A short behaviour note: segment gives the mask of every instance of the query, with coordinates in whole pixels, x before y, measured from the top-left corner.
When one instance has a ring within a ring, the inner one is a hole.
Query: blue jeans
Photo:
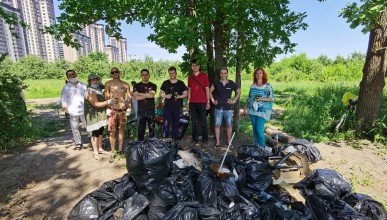
[[[264,127],[266,120],[263,118],[258,116],[250,115],[250,118],[252,125],[254,137],[254,140],[255,144],[256,144],[263,148],[265,147],[265,140],[264,131]]]
[[[168,109],[164,108],[163,111],[163,117],[164,121],[163,128],[163,137],[165,138],[169,138],[170,128],[172,124],[172,138],[174,139],[178,139],[179,131],[179,124],[180,116],[182,112],[182,109],[180,108],[172,109]]]
[[[221,126],[221,125],[224,118],[225,124],[228,128],[229,127],[231,126],[232,116],[232,110],[215,109],[214,111],[215,119],[215,126]]]

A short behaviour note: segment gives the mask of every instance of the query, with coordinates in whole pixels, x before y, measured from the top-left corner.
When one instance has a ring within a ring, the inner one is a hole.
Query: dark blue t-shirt
[[[229,104],[227,103],[227,99],[230,99],[233,91],[235,91],[239,88],[238,87],[233,81],[229,80],[228,81],[224,86],[223,83],[220,81],[219,81],[213,84],[215,89],[213,90],[214,99],[218,101],[218,103],[215,107],[216,109],[231,110],[231,104]]]

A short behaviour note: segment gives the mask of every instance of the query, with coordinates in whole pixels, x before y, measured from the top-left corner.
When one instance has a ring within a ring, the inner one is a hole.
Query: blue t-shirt
[[[274,100],[275,96],[274,95],[274,91],[272,87],[268,82],[264,86],[260,87],[255,84],[252,84],[250,88],[248,99],[248,114],[258,116],[263,118],[267,121],[270,120],[272,109],[272,102],[265,102],[261,101],[257,102],[255,101],[255,97],[266,98],[270,97]]]

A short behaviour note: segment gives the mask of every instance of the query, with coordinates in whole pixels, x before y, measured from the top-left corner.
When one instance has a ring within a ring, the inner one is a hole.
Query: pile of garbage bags
[[[118,179],[106,182],[98,189],[88,194],[74,206],[67,219],[91,219],[112,220],[116,219],[135,220],[176,219],[186,220],[203,219],[203,220],[228,219],[335,219],[385,219],[387,215],[382,205],[366,195],[352,193],[350,184],[340,175],[330,170],[316,170],[296,185],[306,199],[306,206],[301,202],[294,201],[291,196],[273,186],[272,181],[272,169],[267,162],[270,153],[254,145],[243,145],[238,148],[237,157],[231,155],[226,157],[223,167],[230,172],[220,173],[212,168],[212,164],[220,164],[211,155],[199,149],[194,148],[184,154],[178,153],[178,147],[174,142],[166,140],[148,139],[142,142],[130,143],[125,150],[128,173]],[[176,161],[185,159],[191,155],[194,162],[185,163]]]

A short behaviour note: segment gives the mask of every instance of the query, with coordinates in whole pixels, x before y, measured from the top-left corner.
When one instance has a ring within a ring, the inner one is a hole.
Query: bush
[[[22,145],[29,141],[33,138],[33,130],[30,122],[28,119],[26,106],[24,100],[20,97],[21,89],[21,81],[16,80],[12,80],[8,77],[0,77],[0,142],[0,146],[5,147],[0,150],[6,150],[17,146]]]

